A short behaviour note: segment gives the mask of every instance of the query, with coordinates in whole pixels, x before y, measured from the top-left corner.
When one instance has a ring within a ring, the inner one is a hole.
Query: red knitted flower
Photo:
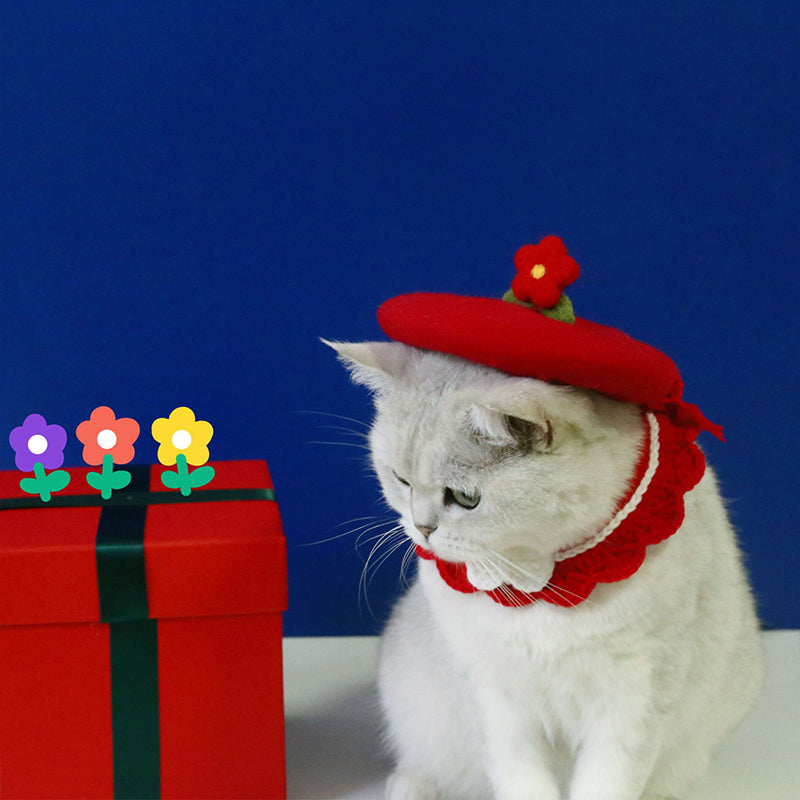
[[[525,245],[518,250],[514,260],[517,273],[511,284],[512,291],[518,300],[532,303],[540,309],[548,309],[554,307],[558,302],[564,289],[578,278],[580,271],[579,264],[568,255],[566,247],[558,236],[547,236],[537,245]]]

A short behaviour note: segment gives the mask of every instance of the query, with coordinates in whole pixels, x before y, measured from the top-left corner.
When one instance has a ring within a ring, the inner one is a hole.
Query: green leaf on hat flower
[[[519,300],[514,293],[512,289],[508,289],[503,296],[502,299],[503,300],[523,307],[529,309],[537,310],[537,307],[532,303],[525,301]]]
[[[546,317],[570,324],[575,324],[575,316],[572,303],[567,295],[562,293],[557,303],[554,307],[547,309],[540,309],[532,303],[519,300],[510,288],[502,297],[503,300],[523,307],[529,309],[537,311]]]
[[[567,295],[562,293],[557,304],[553,308],[540,310],[543,315],[556,320],[570,324],[575,324],[575,316],[572,303]]]

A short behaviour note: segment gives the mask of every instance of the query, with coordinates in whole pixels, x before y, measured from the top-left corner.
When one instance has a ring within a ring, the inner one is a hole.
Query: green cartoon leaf
[[[22,478],[20,481],[20,488],[27,493],[32,494],[40,494],[40,486],[38,478]]]
[[[95,472],[89,472],[86,476],[87,483],[93,488],[100,491],[104,488],[105,482],[101,473]]]
[[[62,490],[70,483],[71,477],[66,470],[56,470],[46,475],[47,488],[52,494]]]
[[[170,489],[181,489],[181,476],[176,472],[168,470],[162,473],[161,478],[163,485]]]
[[[189,480],[192,488],[197,488],[205,485],[211,481],[214,478],[215,472],[214,468],[209,465],[201,466],[194,470],[189,475]]]
[[[125,488],[131,482],[131,473],[125,470],[117,470],[110,475],[109,478],[110,488],[114,490],[119,490]]]

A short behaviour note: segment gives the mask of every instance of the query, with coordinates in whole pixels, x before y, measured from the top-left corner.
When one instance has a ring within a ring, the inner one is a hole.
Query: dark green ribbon
[[[0,498],[0,510],[47,508],[105,506],[151,506],[156,505],[201,502],[248,501],[252,500],[275,501],[274,489],[252,489],[236,489],[200,490],[184,497],[177,492],[161,491],[156,492],[142,491],[117,491],[106,501],[99,494],[67,495],[59,496],[53,495],[46,505],[37,497]],[[139,467],[131,467],[132,472]]]
[[[149,619],[144,550],[144,539],[147,505],[116,504],[102,507],[95,543],[101,621],[109,623],[113,773],[113,797],[129,800],[161,797],[161,783],[159,719],[157,621]],[[149,466],[131,468],[130,488],[143,496],[149,484]]]
[[[157,620],[149,619],[145,564],[144,539],[147,506],[155,504],[259,500],[275,500],[272,489],[230,489],[197,491],[187,496],[169,492],[149,492],[150,466],[132,466],[129,490],[115,492],[107,501],[96,495],[52,497],[48,507],[102,505],[95,545],[101,620],[110,624],[110,643],[114,797],[129,800],[161,797]]]
[[[111,698],[113,769],[113,797],[128,800],[160,798],[161,788],[158,676],[157,620],[145,619],[110,623]]]

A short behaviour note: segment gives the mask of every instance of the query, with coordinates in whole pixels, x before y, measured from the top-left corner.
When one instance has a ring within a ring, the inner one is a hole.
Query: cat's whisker
[[[347,530],[342,533],[336,534],[324,539],[299,544],[298,547],[304,547],[315,546],[333,541],[342,538],[348,537],[374,523],[374,521],[380,519],[375,515],[359,517],[338,524],[332,529],[335,529],[354,522],[359,522],[363,520],[368,520],[363,524]],[[389,520],[384,520],[384,524],[388,524]]]
[[[403,545],[406,538],[402,525],[397,525],[391,529],[381,534],[373,546],[365,562],[359,581],[359,598],[363,597],[368,611],[373,619],[377,619],[369,600],[368,590],[377,571],[396,550]],[[376,554],[386,545],[388,552],[383,553],[376,558]]]
[[[508,598],[512,606],[516,608],[520,608],[524,607],[524,605],[520,598],[512,592],[504,585],[501,589],[502,593]]]
[[[332,528],[335,529],[356,522],[373,521],[379,518],[375,515],[365,515],[365,516],[353,518],[339,523]]]
[[[360,533],[356,539],[356,550],[359,551],[362,546],[368,543],[379,540],[387,534],[396,532],[398,529],[393,520],[385,520],[370,526],[365,526],[365,530]],[[366,535],[387,525],[394,526],[389,530],[369,536]]]
[[[515,608],[522,608],[526,605],[522,600],[505,582],[499,589],[500,593],[509,601],[511,606]]]
[[[520,601],[506,584],[502,583],[497,589],[496,591],[509,602],[510,606],[515,607],[520,607],[521,605]]]
[[[399,549],[406,543],[405,538],[403,537],[393,541],[386,551],[378,558],[373,562],[372,569],[372,574],[369,579],[368,583],[371,583],[380,567]],[[390,544],[387,540],[386,545]]]
[[[593,604],[587,599],[583,598],[583,596],[551,582],[547,580],[546,585],[556,596],[572,605],[582,602]],[[538,575],[514,562],[498,552],[492,550],[492,555],[504,563],[511,567],[518,573],[523,576],[539,583],[543,582],[543,576]],[[513,586],[513,579],[510,581]]]
[[[351,442],[341,442],[321,440],[309,440],[306,444],[315,445],[336,446],[354,448],[369,452],[370,448],[368,444],[364,444]]]
[[[368,430],[371,424],[358,419],[334,413],[322,411],[306,410],[298,410],[294,413],[328,417],[352,423]]]
[[[554,595],[564,601],[570,608],[579,603],[589,606],[593,605],[592,601],[580,594],[571,591],[552,582],[548,582],[547,587]]]
[[[362,596],[368,612],[373,619],[377,619],[369,600],[367,576],[371,558],[387,535],[391,535],[391,532],[382,535],[373,547],[366,559],[359,579],[358,590],[359,605],[360,609]]]
[[[501,587],[505,581],[505,573],[492,557],[492,554],[488,554],[478,559],[478,563],[484,570],[498,582]]]
[[[413,541],[409,540],[409,544],[401,562],[400,569],[400,574],[398,583],[398,587],[402,589],[406,589],[410,588],[410,582],[407,573],[408,570],[414,562],[413,558],[415,554],[415,545]]]
[[[362,578],[368,575],[370,569],[374,569],[375,562],[373,560],[380,549],[394,540],[398,540],[400,544],[405,537],[401,524],[395,526],[373,538],[375,541],[366,559],[362,572]],[[383,559],[383,553],[379,558]]]
[[[369,437],[368,433],[351,429],[344,426],[324,425],[326,426],[318,426],[318,430],[336,431],[367,441]]]
[[[385,537],[385,532],[381,532],[383,533],[373,534],[372,536],[364,538],[359,544],[358,548],[360,553],[360,549],[367,545],[369,545]]]
[[[504,572],[497,564],[492,557],[494,553],[477,557],[474,562],[482,568],[488,575],[496,576],[499,583],[497,587],[494,591],[498,593],[507,600],[513,606],[519,606],[520,604],[518,599],[506,584]]]
[[[351,447],[364,450],[369,452],[369,425],[360,421],[338,415],[321,412],[300,411],[296,413],[306,413],[335,418],[358,424],[363,429],[359,430],[353,428],[339,425],[321,425],[316,427],[320,430],[336,431],[361,440],[360,442],[344,441],[312,440],[307,442],[307,444],[334,446]]]

